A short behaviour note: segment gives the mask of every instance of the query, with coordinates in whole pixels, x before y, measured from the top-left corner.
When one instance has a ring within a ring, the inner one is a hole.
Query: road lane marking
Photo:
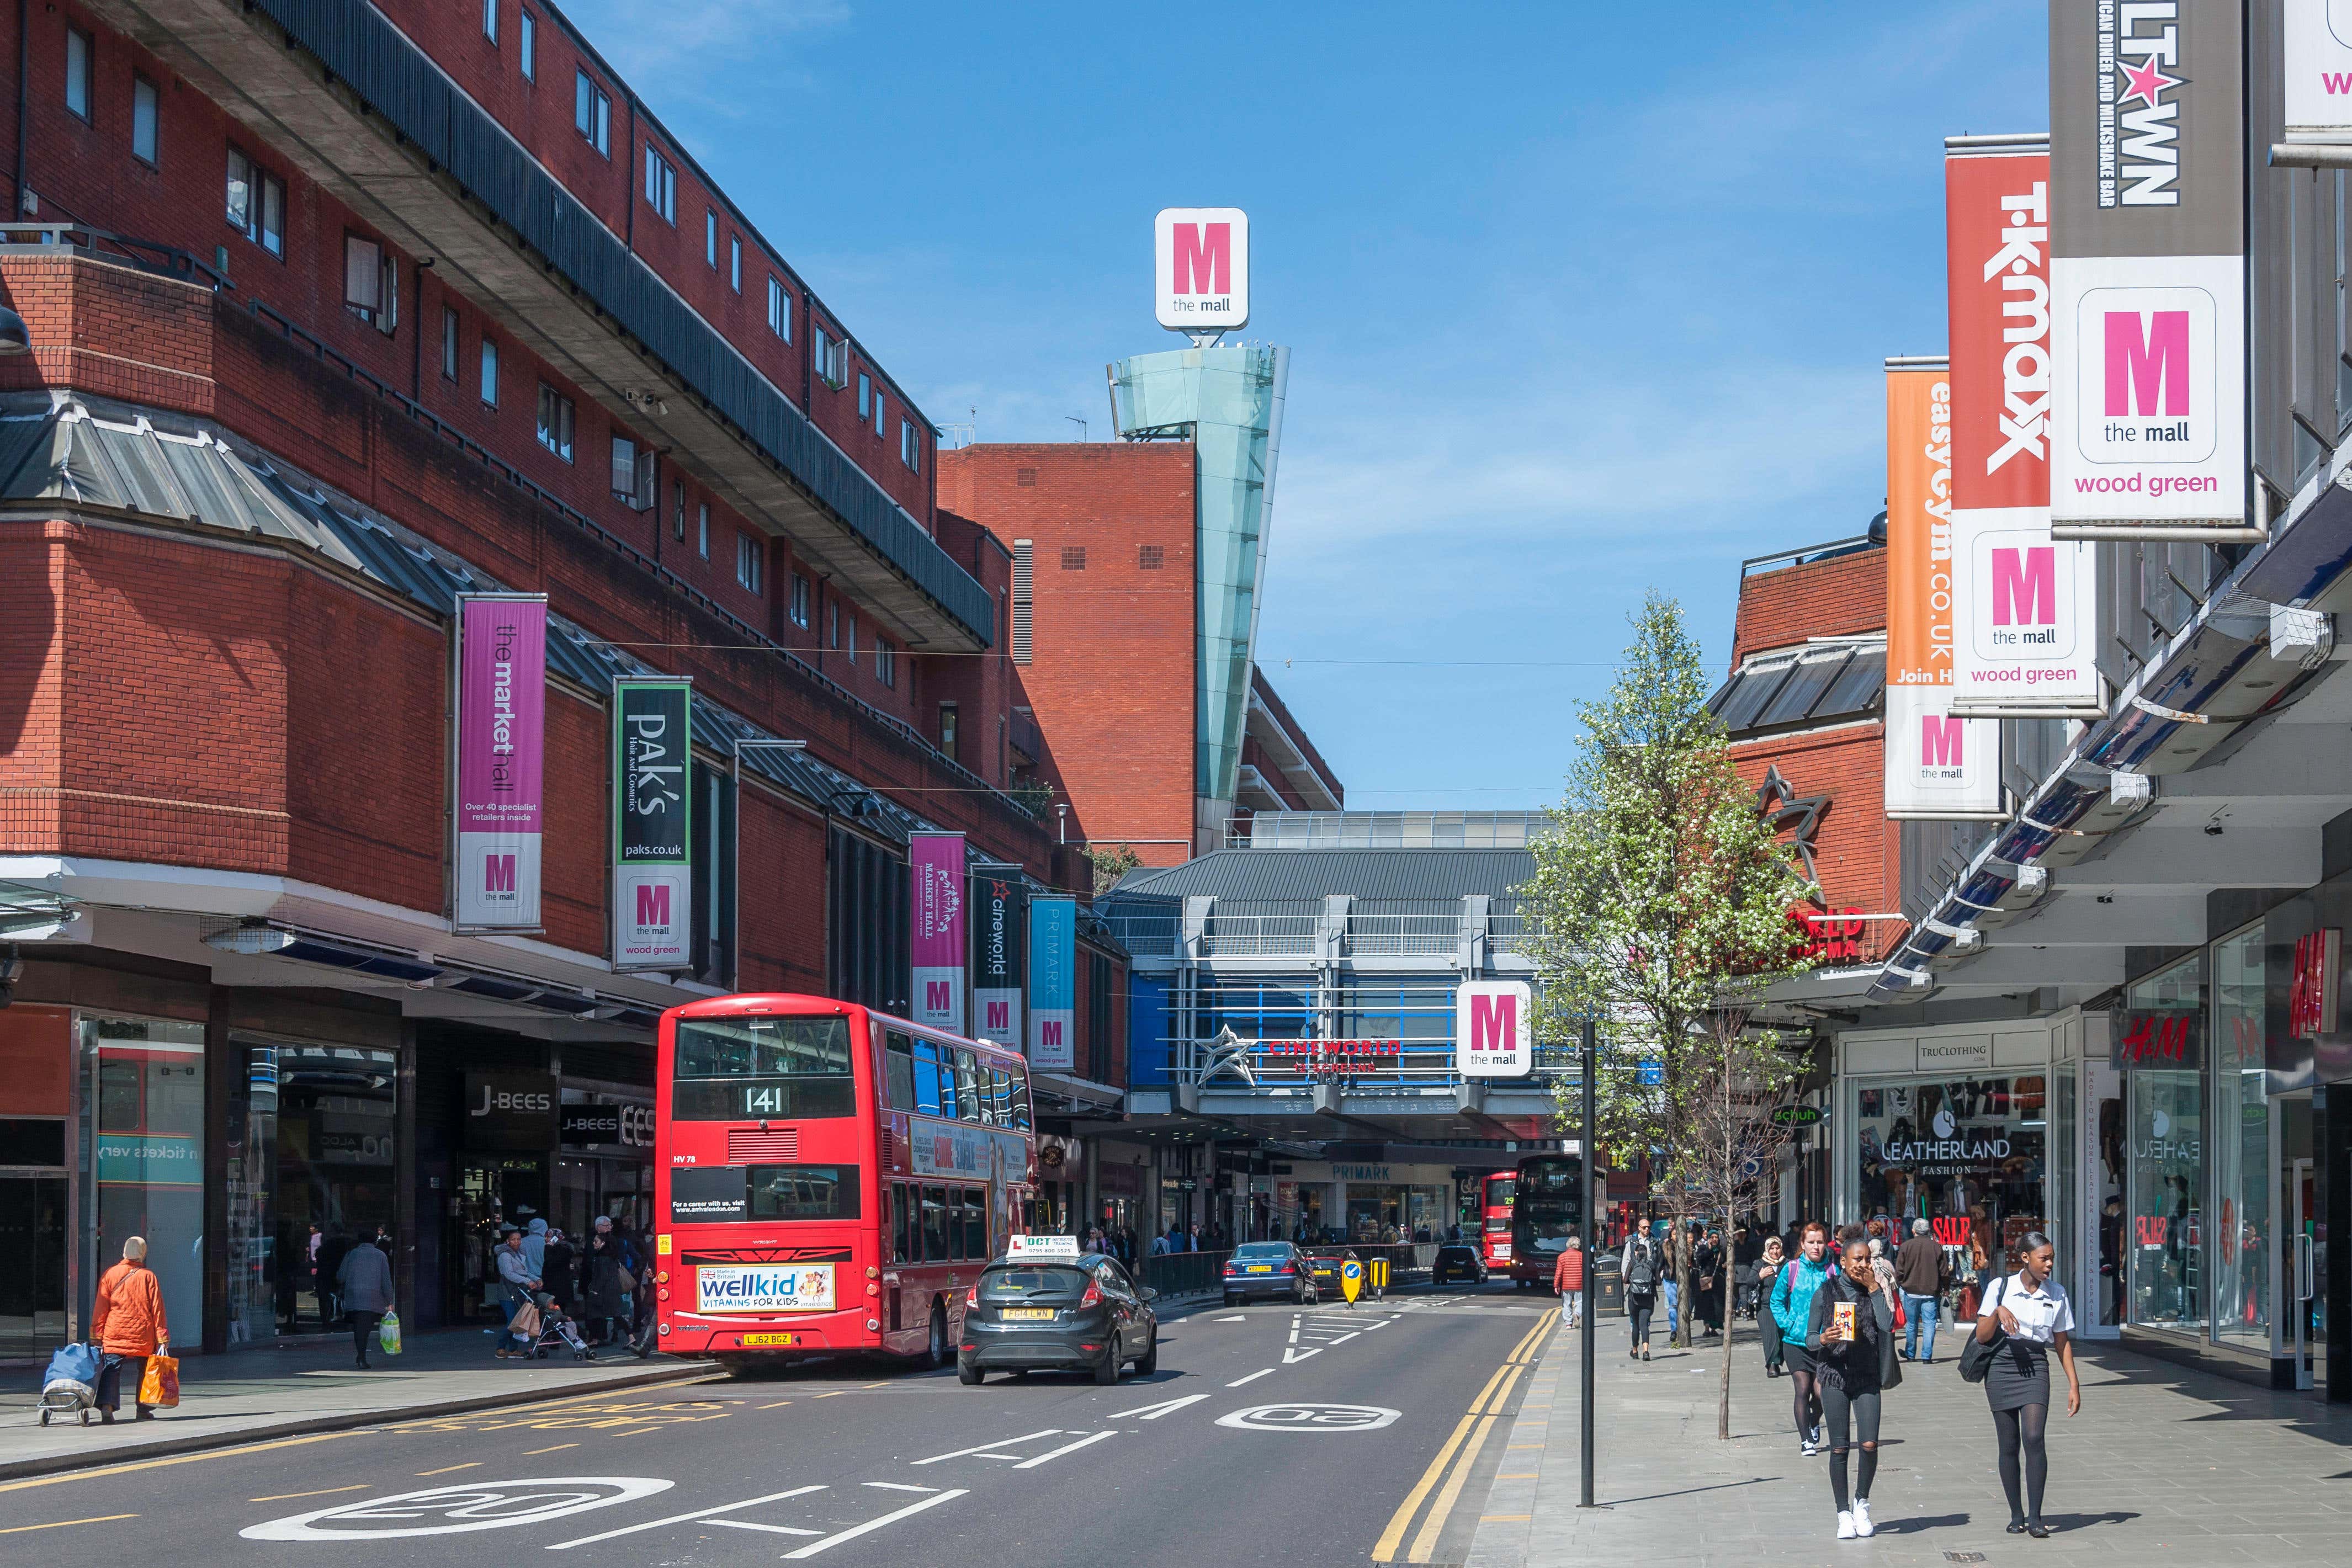
[[[1117,1435],[1112,1431],[1103,1431],[1087,1436],[1013,1466],[1017,1469],[1027,1469],[1036,1468],[1053,1459]]]
[[[771,1403],[760,1405],[756,1407],[763,1410],[780,1407],[792,1404],[793,1400],[781,1400]]]
[[[1284,1365],[1292,1364],[1320,1354],[1320,1347],[1303,1350],[1289,1348],[1285,1350],[1283,1359]]]
[[[1475,1415],[1465,1414],[1391,1518],[1370,1554],[1374,1563],[1393,1563],[1395,1552],[1411,1521],[1477,1419]]]
[[[1408,1561],[1414,1563],[1429,1563],[1442,1531],[1458,1500],[1463,1486],[1497,1417],[1492,1415],[1479,1416],[1477,1428],[1461,1450],[1452,1472],[1434,1500],[1409,1553]]]
[[[709,1519],[716,1515],[826,1490],[823,1484],[814,1484],[664,1518],[562,1542],[549,1544],[547,1550],[565,1550],[677,1523]]]
[[[366,1490],[373,1483],[360,1483],[353,1485],[332,1489],[323,1489],[287,1494],[276,1494],[248,1499],[250,1502],[264,1502],[278,1500],[289,1500],[321,1495],[331,1495],[351,1490]]]
[[[64,1521],[0,1529],[0,1534],[17,1533],[139,1518],[134,1512],[109,1516],[96,1516],[85,1519]]]
[[[472,1468],[479,1468],[482,1463],[478,1461],[455,1465],[427,1471],[415,1473],[421,1478],[436,1476]]]
[[[785,1560],[802,1560],[813,1557],[831,1547],[862,1536],[902,1519],[968,1494],[968,1489],[953,1489],[920,1500],[877,1519],[847,1529],[785,1554]]]
[[[1245,1314],[1234,1314],[1230,1316],[1221,1317],[1213,1321],[1218,1322],[1233,1322],[1248,1321]]]
[[[81,1480],[98,1479],[155,1469],[248,1455],[280,1448],[334,1440],[357,1434],[349,1431],[304,1436],[198,1453],[72,1471],[58,1475],[0,1483],[0,1493]]]
[[[804,1537],[822,1535],[823,1531],[815,1529],[770,1524],[718,1518],[713,1518],[702,1521],[712,1525],[750,1531]]]
[[[1139,1418],[1146,1421],[1156,1420],[1208,1398],[1208,1395],[1201,1394],[1176,1398],[1114,1414],[1110,1419]]]
[[[1513,1382],[1558,1311],[1553,1308],[1513,1349],[1504,1364],[1495,1369],[1449,1437],[1390,1520],[1370,1555],[1374,1563],[1392,1563],[1411,1522],[1467,1437],[1482,1420],[1487,1427],[1478,1428],[1481,1445],[1495,1417],[1484,1412],[1499,1409],[1502,1402],[1497,1393],[1507,1394],[1507,1375]],[[1432,1517],[1442,1531],[1442,1512],[1450,1511],[1451,1502],[1443,1502],[1441,1507],[1433,1507]],[[1434,1539],[1425,1529],[1414,1542],[1417,1551],[1425,1536],[1433,1546]],[[1414,1561],[1427,1562],[1425,1552]]]
[[[567,1449],[580,1446],[577,1442],[556,1445],[540,1449],[525,1451],[524,1457],[534,1457],[538,1455]]]
[[[926,1494],[940,1490],[932,1488],[902,1483],[896,1483],[882,1481],[868,1481],[862,1484],[873,1488]],[[823,1532],[817,1531],[809,1531],[813,1534]]]
[[[1248,1375],[1225,1385],[1229,1388],[1236,1388],[1279,1370],[1274,1367],[1267,1367]]]
[[[1505,1375],[1499,1386],[1494,1389],[1490,1398],[1485,1401],[1485,1413],[1499,1413],[1503,1406],[1508,1398],[1522,1369],[1517,1365],[1505,1368]],[[1473,1406],[1474,1412],[1479,1411],[1480,1406]]]
[[[962,1457],[982,1457],[1016,1459],[1022,1456],[991,1451],[998,1448],[1044,1437],[1061,1435],[1064,1429],[1047,1428],[1041,1430],[912,1461],[914,1466],[924,1466]]]

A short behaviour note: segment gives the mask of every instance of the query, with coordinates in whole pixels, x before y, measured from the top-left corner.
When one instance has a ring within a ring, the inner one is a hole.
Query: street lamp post
[[[1596,1130],[1597,1022],[1589,1016],[1582,1020],[1580,1037],[1581,1115],[1581,1166],[1583,1191],[1580,1222],[1586,1272],[1584,1301],[1581,1316],[1580,1474],[1580,1508],[1594,1508],[1595,1392],[1597,1315],[1595,1309],[1599,1274],[1595,1251],[1593,1174],[1597,1167]]]

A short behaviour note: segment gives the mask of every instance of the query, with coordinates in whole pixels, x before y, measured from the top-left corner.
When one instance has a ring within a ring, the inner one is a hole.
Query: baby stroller
[[[541,1291],[532,1298],[540,1312],[540,1326],[537,1333],[528,1337],[520,1354],[528,1358],[545,1359],[559,1348],[568,1348],[575,1360],[593,1361],[595,1357],[586,1343],[574,1318],[564,1311],[549,1293]]]
[[[89,1424],[100,1365],[99,1354],[92,1346],[69,1343],[56,1352],[44,1375],[38,1407],[38,1423],[46,1427],[55,1416],[77,1415],[82,1426]]]

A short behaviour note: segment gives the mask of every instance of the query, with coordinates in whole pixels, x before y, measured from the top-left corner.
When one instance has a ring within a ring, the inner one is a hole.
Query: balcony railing
[[[1314,956],[1318,949],[1322,917],[1313,915],[1213,915],[1203,935],[1202,947],[1203,956]]]
[[[1458,915],[1350,915],[1347,924],[1346,946],[1350,955],[1451,956],[1458,950],[1465,925]]]
[[[1141,957],[1173,957],[1179,951],[1179,918],[1173,915],[1150,915],[1114,914],[1108,920],[1111,934],[1130,955]]]

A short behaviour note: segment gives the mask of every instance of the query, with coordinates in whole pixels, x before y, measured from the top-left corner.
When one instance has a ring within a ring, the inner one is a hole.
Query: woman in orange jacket
[[[92,1336],[104,1355],[95,1397],[105,1423],[112,1424],[119,1407],[121,1379],[127,1375],[133,1390],[136,1420],[154,1419],[153,1408],[138,1402],[148,1358],[168,1348],[168,1325],[158,1279],[145,1262],[148,1247],[144,1238],[131,1237],[123,1243],[122,1260],[108,1270],[98,1283],[92,1322]]]

